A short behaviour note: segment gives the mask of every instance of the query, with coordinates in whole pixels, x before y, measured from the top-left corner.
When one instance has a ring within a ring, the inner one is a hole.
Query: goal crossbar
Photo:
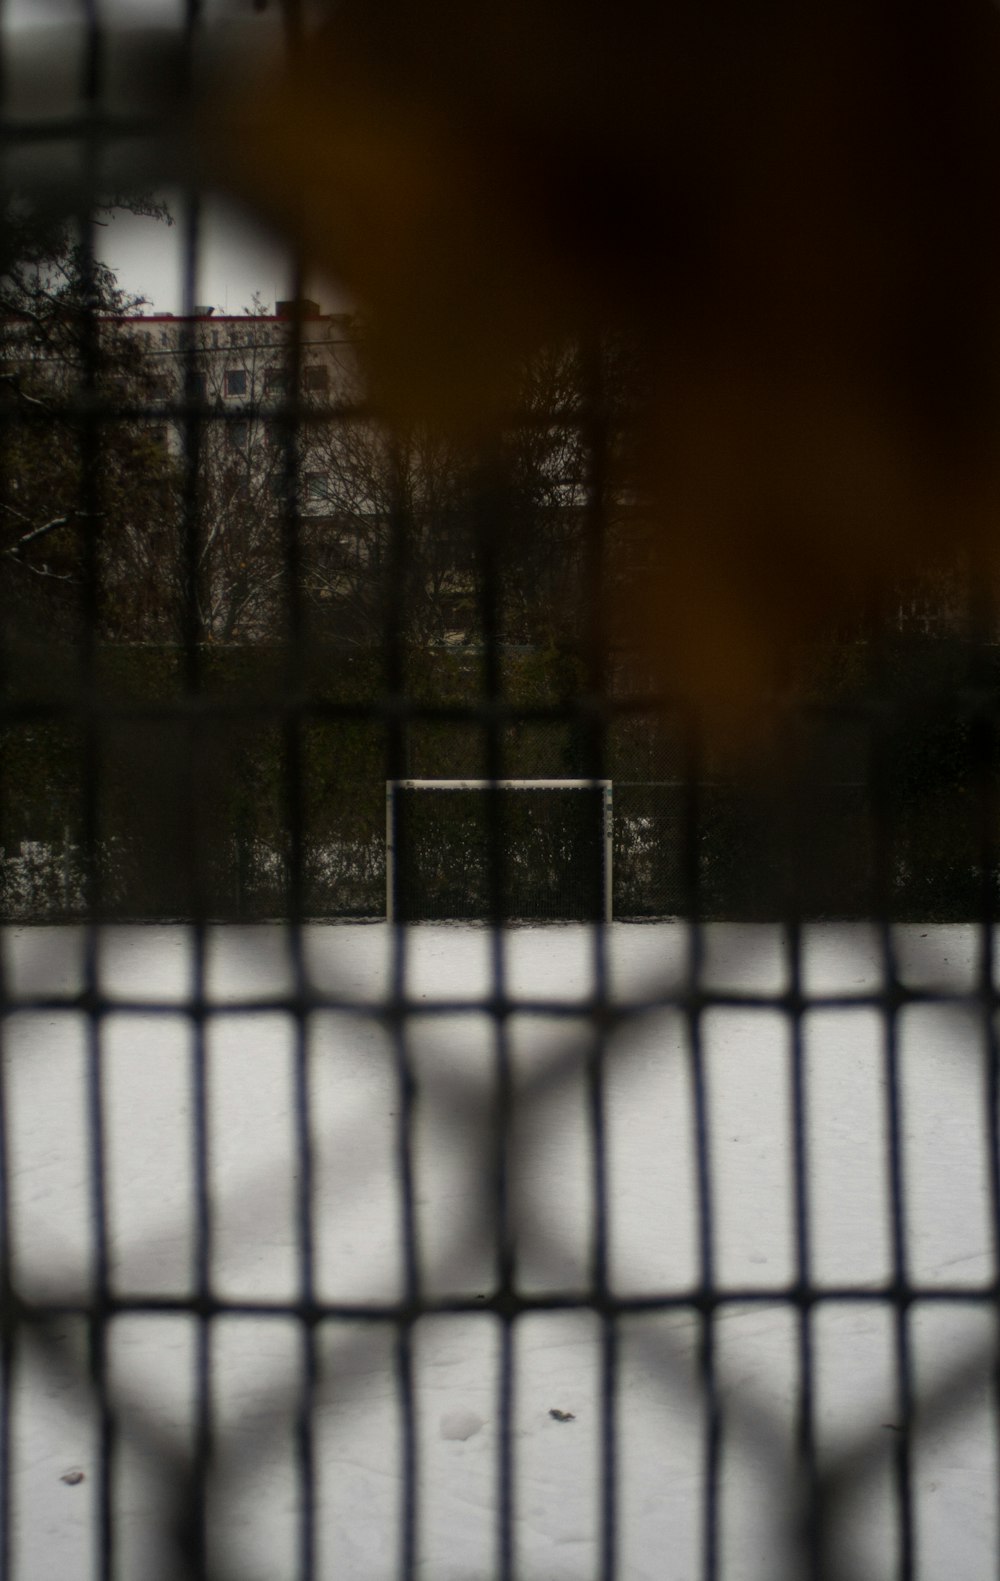
[[[448,778],[399,778],[386,780],[386,915],[389,923],[396,922],[396,867],[397,849],[395,796],[399,790],[435,791],[445,792],[507,790],[516,791],[550,791],[587,790],[601,793],[601,833],[603,864],[602,901],[602,919],[606,924],[612,921],[613,800],[613,781],[606,778]]]
[[[454,790],[486,790],[490,789],[547,790],[581,789],[604,790],[612,788],[612,781],[608,779],[576,778],[513,778],[491,779],[485,778],[457,779],[410,778],[387,781],[387,787],[399,789]]]

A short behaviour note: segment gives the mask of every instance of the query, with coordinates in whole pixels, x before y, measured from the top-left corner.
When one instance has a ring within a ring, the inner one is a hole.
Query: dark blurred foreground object
[[[639,634],[663,684],[707,702],[722,694],[748,702],[768,686],[796,644],[857,611],[905,572],[966,551],[977,569],[996,572],[1000,494],[1000,18],[987,0],[873,0],[816,8],[775,0],[750,8],[683,0],[659,7],[572,0],[523,0],[471,8],[454,0],[345,0],[260,91],[213,103],[209,128],[224,178],[298,237],[311,259],[338,272],[370,315],[376,391],[391,412],[425,416],[480,439],[510,411],[521,361],[540,346],[571,337],[621,336],[640,352],[633,424],[619,452],[637,469],[628,500],[664,546],[626,596],[629,635]]]

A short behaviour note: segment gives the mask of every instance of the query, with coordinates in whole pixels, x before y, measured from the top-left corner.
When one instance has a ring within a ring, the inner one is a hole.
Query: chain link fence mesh
[[[208,399],[202,348],[180,323],[181,386],[168,393],[108,360],[109,297],[93,252],[92,214],[131,146],[176,133],[173,111],[111,102],[101,7],[61,12],[70,63],[66,99],[25,106],[8,5],[3,140],[8,272],[24,262],[24,214],[38,226],[32,245],[73,275],[40,349],[28,330],[28,297],[8,298],[0,407],[5,582],[0,742],[3,1077],[0,1083],[0,1567],[4,1576],[558,1576],[929,1575],[957,1528],[935,1529],[934,1489],[959,1467],[958,1521],[978,1534],[971,1576],[1000,1569],[996,1332],[1000,1211],[993,920],[996,890],[996,647],[952,621],[943,633],[914,616],[877,649],[845,641],[833,678],[768,718],[767,770],[751,772],[713,754],[690,712],[647,688],[636,661],[587,640],[548,648],[511,628],[510,495],[483,471],[437,493],[421,533],[396,452],[385,504],[309,510],[309,426],[358,433],[359,411],[305,408],[297,395],[309,345],[301,309],[287,320],[268,451],[270,513],[247,502],[258,473],[229,479],[228,506],[213,518],[204,456],[247,444],[245,413]],[[500,919],[517,837],[488,800],[474,971],[458,931],[385,930],[373,977],[344,921],[385,918],[386,779],[555,777],[614,783],[614,918],[670,927],[576,933],[572,991],[522,965]],[[728,1190],[720,1152],[746,1121],[726,1099],[713,1036],[741,1015],[748,1061],[773,1057],[783,1104],[759,1121],[758,1149],[788,1210],[773,1280],[719,1207]],[[921,1264],[912,1229],[951,1188],[913,1148],[949,1150],[947,1103],[966,1104],[979,1162],[974,1276]],[[257,555],[262,594],[243,640],[209,639],[206,543],[226,536]],[[597,493],[553,514],[559,530],[531,571],[555,585],[576,543],[578,615],[586,628],[608,522]],[[961,1070],[920,1122],[913,1104],[911,1018],[925,1013]],[[872,1081],[825,1139],[823,1017],[858,1027],[830,1057]],[[586,1517],[538,1550],[549,1472],[580,1432],[568,1473]],[[469,1166],[440,1219],[424,1203],[428,1149]],[[837,1430],[825,1365],[836,1348],[869,1401]],[[473,1519],[449,1497],[458,1459],[489,1423]],[[621,1274],[630,1238],[652,1220],[670,1257],[646,1278]],[[829,982],[815,965],[816,926],[849,923],[846,975]],[[194,310],[200,196],[179,198],[188,315]],[[276,1284],[231,1272],[262,1253],[278,1202],[284,1263]],[[414,636],[405,601],[450,576],[433,637]],[[839,1202],[846,1258],[823,1265],[815,1217],[820,1199]],[[346,1040],[356,1045],[369,1109],[354,1111],[334,1076]],[[622,1109],[633,1072],[680,1084],[661,1107]],[[465,1391],[437,1425],[427,1376],[466,1369]],[[180,81],[205,15],[190,2],[170,39]],[[886,1229],[876,1272],[850,1262],[875,1203]],[[780,1332],[778,1380],[731,1336]],[[647,1127],[648,1169],[624,1207],[615,1187]],[[422,950],[459,959],[437,999],[421,975]],[[261,1094],[281,1111],[282,1145],[269,1150]],[[174,1085],[158,1121],[143,1104],[147,1084]],[[927,935],[963,956],[920,965]],[[164,1208],[152,1221],[127,1216],[144,1191]],[[364,1216],[382,1191],[385,1248]],[[46,231],[69,212],[72,256]],[[851,1153],[851,1130],[874,1124],[870,1152]],[[446,566],[427,558],[427,539],[449,543]],[[584,1169],[561,1151],[575,1125]],[[546,1361],[553,1322],[571,1323]],[[352,449],[351,480],[372,456]]]

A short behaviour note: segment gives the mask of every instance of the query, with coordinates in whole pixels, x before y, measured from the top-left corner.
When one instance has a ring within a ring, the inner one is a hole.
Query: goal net
[[[390,921],[481,920],[611,921],[612,909],[612,782],[592,779],[401,779],[387,781],[386,814],[387,915]]]

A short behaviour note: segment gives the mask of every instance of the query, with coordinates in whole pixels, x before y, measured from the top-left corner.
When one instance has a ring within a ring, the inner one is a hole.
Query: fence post
[[[395,783],[391,780],[387,780],[386,785],[386,919],[391,925],[395,920],[395,814],[394,799]]]
[[[609,780],[603,783],[603,808],[604,864],[604,923],[610,924],[613,917],[613,783]]]

